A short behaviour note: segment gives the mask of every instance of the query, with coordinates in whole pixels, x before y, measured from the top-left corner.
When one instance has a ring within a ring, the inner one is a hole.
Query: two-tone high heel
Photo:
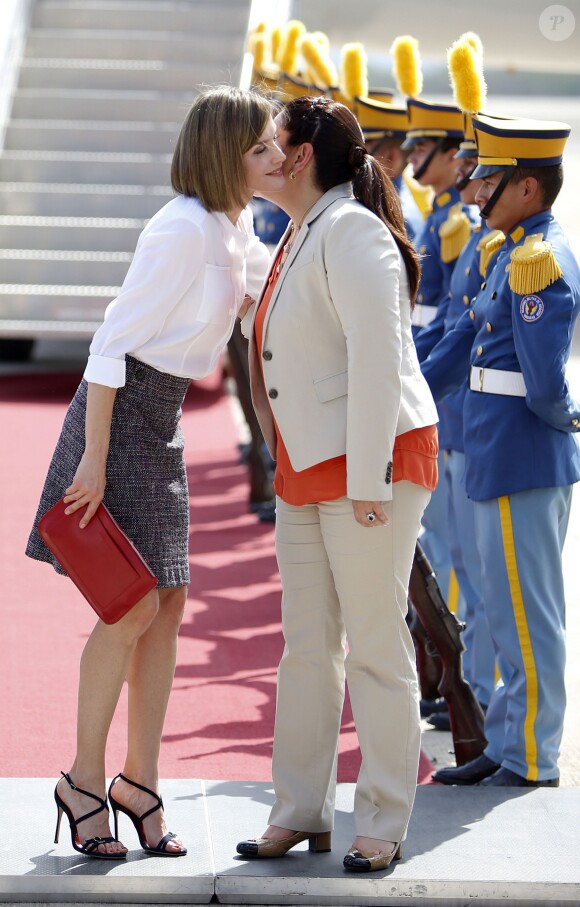
[[[385,869],[395,860],[402,859],[402,845],[399,843],[394,846],[393,850],[387,853],[383,852],[375,853],[367,853],[356,848],[354,844],[344,858],[343,863],[344,868],[348,871],[355,872],[371,872]]]
[[[71,788],[78,793],[94,800],[99,804],[97,808],[76,819],[70,808],[62,799],[58,793],[58,784],[55,789],[54,794],[58,812],[54,843],[58,843],[61,819],[63,812],[68,816],[71,834],[71,842],[74,849],[85,856],[97,859],[110,860],[121,860],[126,858],[126,852],[102,852],[98,850],[100,844],[119,843],[115,833],[115,837],[110,836],[102,837],[96,836],[87,839],[83,842],[79,841],[78,826],[84,821],[96,815],[104,810],[109,811],[106,801],[94,794],[77,787],[68,774],[60,772]]]
[[[236,849],[238,854],[248,857],[261,858],[271,858],[282,857],[291,849],[303,841],[308,840],[309,851],[316,853],[330,852],[331,848],[331,831],[319,833],[297,832],[290,836],[281,840],[275,840],[263,838],[245,840],[238,843]]]
[[[187,852],[187,848],[180,846],[181,850],[167,850],[167,844],[178,836],[172,832],[166,833],[155,846],[150,846],[145,835],[143,823],[146,818],[158,810],[163,810],[163,801],[155,792],[119,773],[111,782],[108,793],[109,801],[113,810],[115,834],[118,835],[118,813],[122,812],[131,820],[137,832],[140,844],[144,851],[158,856],[175,857],[184,856]],[[151,796],[156,802],[154,806],[139,816],[134,813],[127,807],[117,801],[112,794],[115,783],[120,779]]]

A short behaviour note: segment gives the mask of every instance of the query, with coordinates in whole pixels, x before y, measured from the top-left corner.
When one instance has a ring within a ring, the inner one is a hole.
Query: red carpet
[[[269,781],[277,665],[282,649],[279,613],[280,592],[273,545],[273,526],[248,513],[247,469],[238,463],[238,439],[229,398],[221,393],[214,381],[192,386],[185,403],[183,421],[191,498],[191,590],[181,636],[177,671],[162,746],[161,774],[166,777]],[[22,555],[47,468],[67,405],[78,383],[79,374],[0,377],[1,451],[0,545],[4,583],[0,629],[0,677],[1,701],[0,774],[5,777],[51,777],[68,768],[73,757],[78,665],[83,645],[93,625],[93,612],[68,579],[59,576],[47,565],[31,561]],[[339,781],[355,781],[360,759],[349,703],[344,711],[339,760]],[[122,700],[109,739],[107,771],[110,776],[121,770],[124,755],[126,706]],[[428,781],[432,769],[428,759],[422,758],[419,781]]]

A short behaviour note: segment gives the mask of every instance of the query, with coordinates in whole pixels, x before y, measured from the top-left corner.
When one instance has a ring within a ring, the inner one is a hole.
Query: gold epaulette
[[[439,230],[441,259],[445,264],[453,261],[458,257],[471,235],[471,223],[465,212],[462,209],[462,203],[459,202],[450,208],[449,214],[445,222],[441,224]]]
[[[486,276],[489,265],[492,259],[497,253],[505,241],[505,234],[500,230],[493,230],[484,235],[479,242],[476,250],[480,252],[479,271],[482,277]]]
[[[555,257],[550,243],[543,240],[543,233],[527,236],[523,244],[514,248],[511,257],[511,262],[509,274],[509,285],[513,292],[522,295],[537,293],[558,280],[563,273]]]
[[[424,187],[415,180],[412,175],[412,168],[408,165],[403,172],[403,180],[411,194],[424,221],[433,210],[432,204],[434,196],[432,188],[428,186]]]

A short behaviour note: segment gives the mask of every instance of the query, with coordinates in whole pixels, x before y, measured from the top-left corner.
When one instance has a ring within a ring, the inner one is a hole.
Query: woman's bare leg
[[[123,773],[128,778],[154,791],[159,795],[158,765],[160,745],[168,702],[174,678],[177,650],[177,639],[187,595],[187,586],[159,590],[159,609],[156,617],[136,645],[127,676],[129,691],[128,751]],[[155,805],[150,796],[127,784],[121,778],[115,785],[115,798],[139,816]],[[150,846],[156,846],[167,831],[162,811],[158,810],[144,821],[145,837]],[[168,842],[166,849],[178,851],[182,849],[178,839]]]

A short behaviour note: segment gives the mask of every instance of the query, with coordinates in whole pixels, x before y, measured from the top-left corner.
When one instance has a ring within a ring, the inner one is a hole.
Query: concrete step
[[[93,29],[31,29],[27,36],[25,57],[58,57],[76,59],[117,59],[189,61],[193,59],[209,63],[238,62],[243,54],[244,44],[243,32],[223,35],[217,31],[190,34],[170,31],[118,30],[104,28],[99,30]]]
[[[174,196],[172,190],[164,186],[112,185],[73,183],[68,184],[52,183],[0,183],[0,202],[3,212],[7,215],[53,216],[66,217],[149,218]]]
[[[97,252],[49,250],[0,249],[0,273],[5,284],[63,285],[106,286],[119,285],[123,282],[133,255],[128,252]]]
[[[49,315],[52,320],[67,322],[89,322],[93,324],[102,322],[106,305],[118,294],[119,286],[109,286],[38,284],[0,284],[0,320],[16,321],[26,319],[45,321]]]
[[[101,29],[105,21],[108,29],[128,29],[165,30],[169,22],[173,31],[190,32],[218,27],[224,34],[244,32],[247,28],[249,4],[234,0],[198,0],[191,2],[164,0],[136,0],[130,3],[113,0],[37,0],[33,9],[32,22],[33,28],[86,29]]]
[[[352,817],[354,784],[338,784],[331,853],[309,853],[306,841],[279,860],[244,860],[236,855],[236,842],[262,832],[274,799],[270,784],[250,781],[163,780],[161,786],[169,822],[188,847],[188,854],[176,860],[143,855],[134,830],[126,818],[121,815],[120,836],[129,849],[127,860],[114,863],[86,859],[74,851],[63,826],[60,844],[52,845],[55,812],[53,796],[54,778],[2,778],[0,788],[5,826],[11,830],[0,852],[0,899],[17,902],[173,904],[318,905],[349,907],[463,907],[472,903],[486,907],[499,907],[508,903],[515,907],[572,907],[580,901],[580,878],[578,816],[580,793],[579,789],[451,788],[435,785],[419,786],[401,861],[394,862],[387,870],[358,875],[343,871],[342,860],[354,837]]]
[[[164,153],[172,153],[181,123],[154,123],[141,121],[123,122],[112,121],[50,120],[24,120],[12,119],[7,125],[5,137],[5,149],[45,150]]]
[[[146,219],[59,217],[6,216],[0,215],[0,248],[86,250],[133,252],[140,234],[146,223]]]
[[[67,181],[78,182],[89,179],[97,183],[120,184],[137,183],[143,185],[170,185],[171,155],[153,154],[76,153],[63,151],[9,151],[0,152],[0,180],[16,182],[52,182],[63,183]]]
[[[130,91],[37,88],[33,89],[19,88],[15,94],[12,107],[11,116],[16,119],[82,119],[147,120],[153,122],[182,122],[190,106],[192,100],[191,93],[172,93],[157,91],[136,90]]]
[[[191,101],[202,83],[220,82],[238,79],[241,68],[239,64],[233,65],[220,63],[176,62],[157,60],[109,60],[93,59],[89,60],[53,58],[25,58],[22,62],[18,85],[23,88],[67,88],[103,90],[143,90],[191,92]]]

